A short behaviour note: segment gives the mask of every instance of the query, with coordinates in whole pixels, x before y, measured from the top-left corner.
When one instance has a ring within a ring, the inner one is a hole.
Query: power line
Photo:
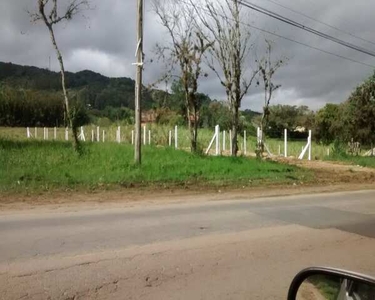
[[[293,39],[283,36],[261,28],[248,24],[245,23],[244,25],[266,33],[286,40],[315,50],[343,59],[356,63],[372,68],[375,68],[375,65],[372,65],[355,60],[326,50],[318,48],[319,47],[312,46],[302,42],[297,41]]]
[[[296,10],[285,5],[284,5],[272,0],[264,0],[267,1],[292,12],[296,14],[298,14],[308,19],[326,26],[330,28],[340,32],[348,35],[365,42],[375,45],[375,42],[373,42],[358,36],[350,32],[339,28],[335,26],[331,25],[327,23],[314,18],[302,12]]]
[[[320,48],[313,46],[307,44],[302,42],[297,41],[291,38],[286,37],[264,29],[249,24],[244,22],[239,22],[243,25],[257,30],[274,36],[303,46],[323,53],[355,63],[363,65],[374,69],[375,65],[372,65],[349,58]],[[196,7],[207,13],[208,11],[206,8],[200,5],[196,5]],[[192,5],[192,4],[183,0],[178,0],[181,2],[187,5],[193,6]],[[224,18],[226,18],[226,16],[218,14],[220,16]]]
[[[366,49],[344,41],[324,33],[304,25],[290,19],[282,16],[269,10],[268,10],[244,0],[239,0],[239,4],[258,12],[285,23],[311,33],[326,39],[344,46],[362,53],[375,57],[375,52]]]

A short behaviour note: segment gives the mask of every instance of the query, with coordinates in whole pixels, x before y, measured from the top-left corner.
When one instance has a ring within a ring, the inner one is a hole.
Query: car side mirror
[[[368,276],[337,269],[318,267],[306,269],[297,274],[291,284],[288,294],[288,300],[375,300],[375,279]]]

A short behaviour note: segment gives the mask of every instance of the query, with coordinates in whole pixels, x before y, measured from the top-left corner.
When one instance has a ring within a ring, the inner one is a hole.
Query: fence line
[[[174,147],[176,149],[190,149],[190,132],[185,128],[180,129],[177,125],[172,127],[162,126],[156,127],[150,124],[143,126],[144,131],[142,139],[142,143],[146,145],[154,145]],[[95,142],[113,142],[129,144],[134,144],[135,140],[135,132],[131,126],[118,126],[112,127],[88,126],[79,128],[79,141],[86,142],[90,141]],[[284,136],[282,139],[267,139],[267,147],[269,152],[277,156],[293,158],[298,158],[306,147],[308,141],[294,141],[289,140],[290,134],[287,130],[283,130]],[[51,131],[51,139],[68,141],[70,133],[68,128],[54,127],[49,128],[45,127],[25,127],[23,136],[28,139],[49,140],[49,136]],[[244,131],[238,135],[238,145],[240,150],[239,154],[253,156],[256,148],[256,143],[261,139],[263,134],[260,129],[257,129],[257,137],[252,136],[248,131]],[[221,130],[218,140],[220,153],[230,154],[232,150],[232,139],[233,137],[232,130]],[[314,149],[307,147],[304,157],[312,159],[313,155],[320,158],[326,157],[330,155],[330,150],[325,147],[314,144]],[[198,136],[198,142],[200,146],[207,146],[216,131],[203,129]],[[214,150],[212,153],[216,153],[216,139],[213,144]]]

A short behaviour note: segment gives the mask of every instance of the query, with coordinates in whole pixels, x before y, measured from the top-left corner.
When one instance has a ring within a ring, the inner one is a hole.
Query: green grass
[[[143,163],[141,167],[135,166],[133,162],[133,149],[129,145],[113,143],[83,143],[83,154],[80,156],[73,151],[70,143],[55,141],[17,141],[6,139],[0,139],[0,192],[33,192],[70,189],[102,189],[114,187],[124,187],[156,185],[224,185],[229,184],[250,186],[256,184],[293,182],[308,181],[312,176],[310,172],[292,166],[266,161],[259,161],[255,159],[243,158],[201,156],[182,151],[165,148],[148,146],[143,149]]]

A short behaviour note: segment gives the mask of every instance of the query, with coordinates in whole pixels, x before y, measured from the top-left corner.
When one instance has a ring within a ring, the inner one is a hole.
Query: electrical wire
[[[368,64],[354,59],[325,50],[293,39],[261,28],[244,22],[239,22],[243,25],[268,34],[297,44],[332,56],[339,58],[368,67],[375,69],[375,65]],[[207,13],[208,11],[206,8],[200,5],[196,5],[196,7]],[[177,0],[187,5],[191,6],[192,4],[186,1],[182,0]],[[226,16],[222,15],[219,14],[220,17],[226,18]]]
[[[249,27],[266,33],[277,37],[298,44],[321,52],[327,54],[343,59],[356,63],[372,68],[375,68],[375,65],[372,65],[349,58],[323,49],[313,46],[307,44],[302,42],[297,41],[293,39],[283,36],[261,28],[248,24],[242,24]]]
[[[263,0],[278,6],[290,11],[296,14],[298,14],[308,19],[318,23],[326,26],[330,28],[350,36],[362,41],[368,43],[375,45],[375,42],[373,42],[358,36],[348,31],[344,30],[312,17],[302,12],[296,10],[292,8],[272,0]]]
[[[375,52],[366,49],[344,41],[324,33],[304,25],[278,14],[251,3],[245,0],[239,0],[238,3],[248,8],[275,19],[295,27],[311,33],[341,45],[357,51],[371,56],[375,58]]]

